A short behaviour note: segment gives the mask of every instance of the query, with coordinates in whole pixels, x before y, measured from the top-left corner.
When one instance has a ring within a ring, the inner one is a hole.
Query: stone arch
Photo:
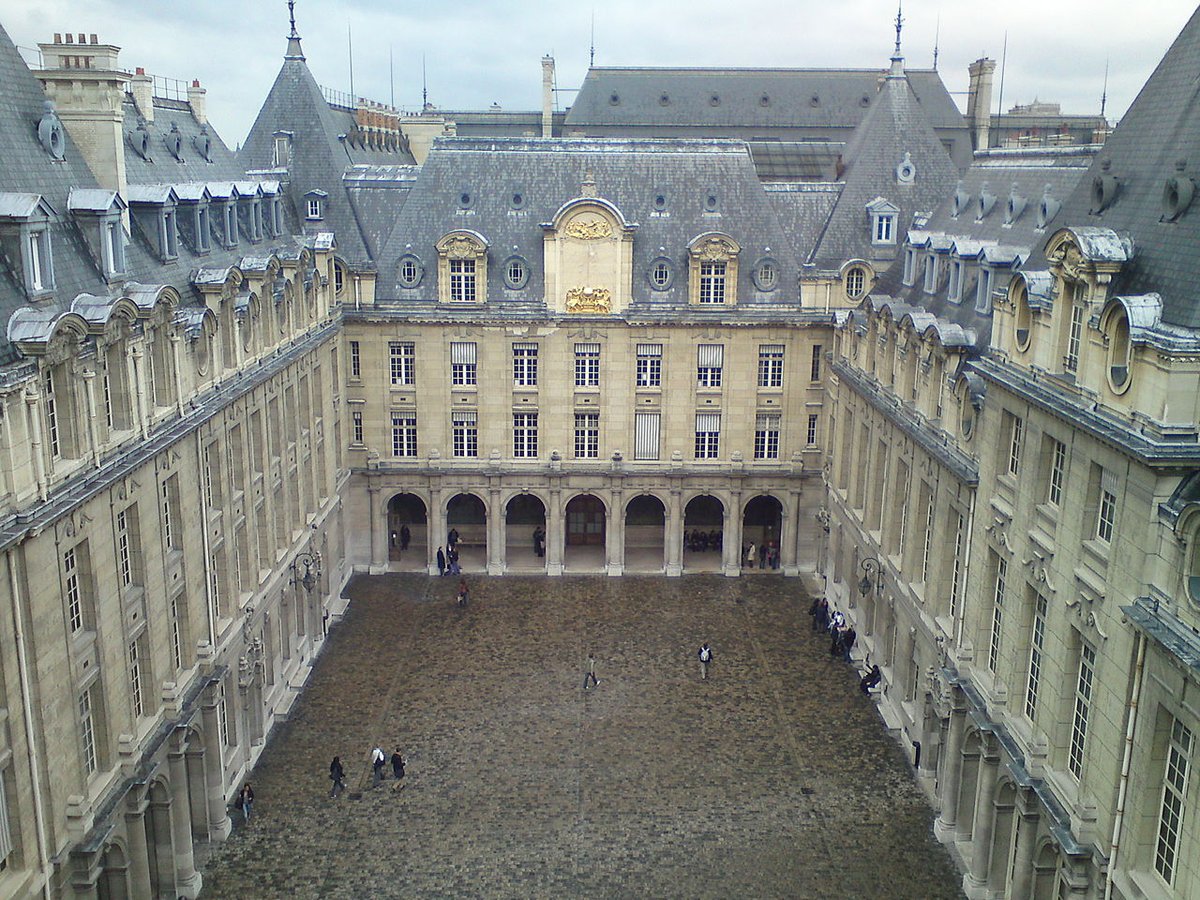
[[[1059,854],[1057,845],[1049,838],[1045,838],[1040,844],[1035,856],[1033,889],[1032,894],[1033,900],[1054,900],[1058,895],[1057,889],[1059,865]]]
[[[389,498],[386,508],[389,564],[398,565],[401,570],[424,571],[429,554],[429,505],[424,497],[416,493],[404,491],[398,491]]]
[[[564,567],[580,571],[602,571],[606,568],[609,506],[598,493],[582,491],[572,496],[564,505]]]
[[[718,495],[701,492],[693,495],[685,501],[683,516],[683,569],[684,573],[699,572],[717,572],[722,570],[722,558],[724,543],[725,520],[729,507],[725,500]]]
[[[965,835],[972,832],[977,814],[975,807],[979,771],[979,761],[986,743],[984,734],[976,727],[968,726],[965,732],[961,752],[961,773],[959,791],[957,820],[960,833]]]
[[[505,540],[505,560],[507,569],[523,569],[544,570],[546,565],[547,533],[547,502],[534,491],[521,491],[510,494],[504,504]]]
[[[99,871],[96,883],[96,895],[99,900],[126,900],[131,897],[128,867],[128,858],[123,845],[119,840],[113,840],[104,847],[100,860]]]
[[[1019,801],[1020,788],[1009,775],[1005,774],[998,778],[994,802],[995,812],[995,819],[989,858],[988,884],[1004,886],[1012,868],[1011,860],[1016,838],[1016,833],[1019,816],[1017,808]]]
[[[647,491],[631,497],[624,507],[624,571],[662,572],[666,566],[666,537],[667,503],[654,492]]]
[[[448,564],[452,569],[451,543],[459,557],[458,564],[463,570],[486,571],[487,557],[488,526],[490,511],[486,500],[472,491],[461,491],[447,498],[445,505],[446,536],[444,545]],[[442,536],[434,536],[435,542]]]
[[[761,493],[746,501],[742,510],[742,561],[751,568],[778,572],[780,565],[785,509],[784,503],[771,493]],[[751,545],[755,548],[754,558],[750,559],[748,555]]]
[[[171,794],[164,778],[156,778],[147,787],[147,803],[143,826],[146,832],[150,878],[154,897],[175,896],[175,867],[170,817],[171,809]]]

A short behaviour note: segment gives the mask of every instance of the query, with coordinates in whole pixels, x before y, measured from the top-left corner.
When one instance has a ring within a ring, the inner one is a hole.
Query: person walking
[[[459,551],[452,546],[448,550],[447,554],[448,566],[448,575],[460,574],[461,570],[459,566]]]
[[[465,578],[461,578],[458,587],[458,592],[456,597],[457,605],[461,608],[467,607],[469,600],[469,589]]]
[[[437,550],[436,557],[437,567],[439,572],[439,576],[444,576],[446,571],[446,557],[441,546]]]
[[[249,824],[251,818],[252,808],[254,800],[254,792],[250,782],[246,782],[242,788],[238,795],[238,804],[242,812],[245,824]]]
[[[851,651],[855,643],[857,636],[855,629],[850,627],[843,632],[842,639],[843,659],[848,663],[852,662],[851,655]]]
[[[386,755],[380,746],[376,746],[372,752],[372,757],[373,779],[372,786],[378,785],[383,779],[383,768],[386,761]]]
[[[397,746],[390,759],[395,779],[397,780],[396,791],[403,788],[402,780],[405,774],[405,763],[399,746]]]
[[[698,654],[702,681],[707,679],[709,665],[712,661],[712,650],[708,643],[704,642],[699,649]]]
[[[401,525],[400,534],[400,549],[403,553],[407,549],[411,540],[411,533],[407,524]]]
[[[344,779],[344,769],[339,756],[335,756],[332,761],[329,768],[330,778],[332,782],[330,797],[335,798],[345,788]]]
[[[596,662],[593,651],[589,651],[587,657],[585,668],[585,675],[583,688],[586,692],[589,686],[589,681],[592,686],[598,686],[599,681],[596,675]]]

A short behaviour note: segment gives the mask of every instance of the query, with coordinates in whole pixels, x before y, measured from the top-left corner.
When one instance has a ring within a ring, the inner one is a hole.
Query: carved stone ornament
[[[702,244],[694,248],[693,252],[695,256],[701,260],[710,261],[720,261],[727,260],[735,255],[732,247],[722,239],[714,237],[707,240]]]
[[[454,259],[476,259],[483,255],[483,250],[476,242],[464,237],[456,237],[446,243],[444,252],[447,258]]]
[[[610,238],[613,232],[610,223],[606,220],[601,218],[585,219],[580,218],[572,221],[565,226],[564,233],[570,237],[586,241]]]
[[[1061,243],[1048,254],[1048,261],[1053,264],[1057,264],[1061,266],[1064,274],[1071,278],[1082,279],[1086,271],[1086,261],[1079,249],[1075,244],[1068,240]]]
[[[607,314],[611,312],[612,303],[611,292],[606,288],[572,288],[567,291],[566,300],[566,309],[568,313],[594,313]]]

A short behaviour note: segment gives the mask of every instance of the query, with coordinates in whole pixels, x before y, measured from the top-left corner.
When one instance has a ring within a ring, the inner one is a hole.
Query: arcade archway
[[[665,570],[665,538],[666,510],[661,500],[654,495],[644,495],[633,498],[625,508],[624,549],[624,572],[658,573]]]
[[[742,541],[742,568],[766,571],[779,571],[783,512],[781,503],[772,495],[761,495],[753,498],[746,504],[743,516]]]
[[[541,499],[531,494],[521,494],[513,497],[508,503],[505,512],[505,558],[507,571],[525,570],[544,571],[546,564],[546,509]]]
[[[445,542],[441,545],[446,553],[448,567],[451,567],[451,544],[458,555],[457,564],[462,571],[483,572],[487,567],[487,511],[484,502],[474,494],[461,493],[451,498],[447,506]]]
[[[566,506],[566,522],[564,556],[564,569],[570,571],[603,572],[606,567],[606,507],[599,498],[591,494],[582,494],[571,499]]]
[[[701,495],[692,498],[685,507],[683,534],[683,572],[688,573],[722,571],[722,562],[724,518],[724,505],[719,499],[710,495]]]
[[[387,509],[388,525],[388,556],[391,569],[403,571],[424,571],[429,557],[428,548],[428,522],[426,505],[419,496],[409,493],[395,494],[389,501]]]

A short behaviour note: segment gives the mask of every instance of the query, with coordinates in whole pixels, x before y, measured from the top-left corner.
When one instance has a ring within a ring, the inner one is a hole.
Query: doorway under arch
[[[722,502],[712,495],[698,495],[690,500],[684,509],[683,568],[684,573],[709,572],[721,572],[723,568],[723,535],[725,508]]]
[[[627,505],[625,511],[624,546],[624,572],[658,573],[665,571],[665,539],[666,511],[661,499],[652,495],[642,495],[633,498]]]
[[[544,571],[546,564],[546,509],[541,499],[531,494],[520,494],[510,499],[505,510],[505,558],[507,571],[521,570]]]
[[[566,506],[566,526],[564,556],[564,570],[590,572],[605,571],[607,562],[606,549],[606,507],[599,497],[591,494],[581,494],[571,499]]]
[[[448,567],[450,562],[450,546],[452,542],[459,556],[458,564],[462,571],[484,572],[487,567],[487,511],[484,502],[475,494],[459,493],[449,500],[446,513],[447,533],[443,546],[446,551]]]
[[[778,499],[770,495],[760,495],[753,498],[746,504],[743,515],[742,538],[743,542],[742,555],[743,568],[779,572],[783,513],[782,505]],[[753,558],[748,554],[753,547]]]
[[[387,509],[388,523],[388,556],[391,569],[401,571],[424,571],[429,557],[428,544],[428,521],[426,505],[420,497],[410,493],[398,493],[389,500]]]

